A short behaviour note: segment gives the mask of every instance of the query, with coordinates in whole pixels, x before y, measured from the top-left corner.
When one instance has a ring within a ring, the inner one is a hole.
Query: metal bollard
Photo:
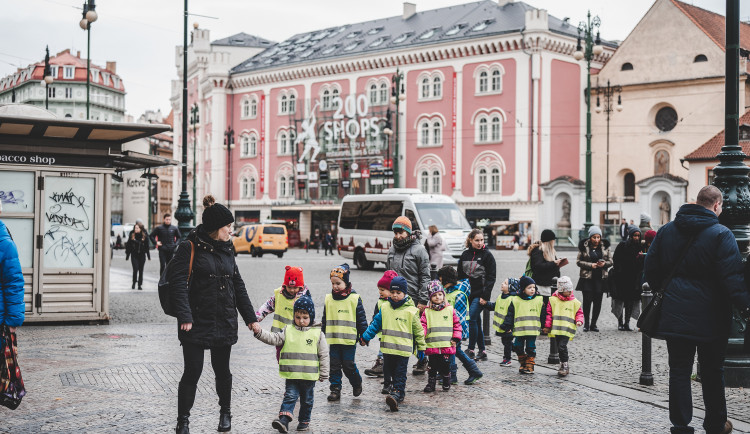
[[[652,359],[652,353],[651,338],[644,333],[642,333],[642,371],[640,375],[639,382],[642,385],[653,385],[653,375],[651,371]],[[650,291],[649,283],[644,283],[642,286],[643,291],[641,296],[643,309],[650,304],[654,294]]]
[[[556,364],[560,363],[557,344],[555,337],[550,337],[550,353],[548,357],[547,364]],[[557,282],[558,278],[553,276],[553,283],[551,287],[551,292],[554,293],[557,289]],[[544,327],[544,324],[541,325]]]
[[[436,280],[438,279],[437,268],[437,264],[430,264],[430,270],[431,280]]]
[[[482,323],[484,338],[485,345],[491,345],[491,338],[490,333],[491,329],[490,322],[490,316],[491,312],[485,309],[482,314]],[[494,315],[494,312],[491,314]]]

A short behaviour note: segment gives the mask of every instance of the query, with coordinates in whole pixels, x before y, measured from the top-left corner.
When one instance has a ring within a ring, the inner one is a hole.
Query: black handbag
[[[668,285],[671,281],[679,265],[681,265],[698,234],[692,236],[682,251],[680,258],[676,263],[670,274],[662,283],[662,287],[659,291],[655,290],[652,300],[643,310],[637,321],[637,326],[643,333],[652,338],[655,338],[660,320],[665,292]]]
[[[4,406],[14,411],[20,404],[22,399],[26,394],[25,388],[17,358],[17,349],[16,334],[10,330],[7,325],[2,325],[0,332],[0,350],[2,358],[0,361],[0,405]]]

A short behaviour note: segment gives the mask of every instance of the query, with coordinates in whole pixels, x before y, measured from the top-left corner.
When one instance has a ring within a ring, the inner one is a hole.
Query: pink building
[[[229,204],[239,222],[282,218],[301,240],[336,226],[339,200],[346,194],[376,193],[394,185],[453,196],[472,223],[480,226],[499,221],[519,222],[522,230],[548,211],[541,202],[542,187],[557,179],[584,179],[585,125],[585,64],[575,61],[577,27],[521,2],[488,0],[417,13],[414,4],[404,3],[403,15],[298,34],[280,43],[263,44],[261,39],[254,40],[255,45],[234,49],[208,40],[208,30],[194,31],[190,72],[196,83],[190,90],[203,110],[212,114],[197,134],[205,143],[197,171],[205,189]],[[180,86],[174,87],[176,147],[180,145]],[[229,128],[235,132],[235,149],[223,148],[225,133]],[[611,55],[614,47],[607,47],[594,63],[597,68]],[[395,85],[395,73],[401,74],[399,89]]]

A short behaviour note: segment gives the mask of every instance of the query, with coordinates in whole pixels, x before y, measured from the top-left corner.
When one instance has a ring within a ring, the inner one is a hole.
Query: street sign
[[[364,178],[368,178],[370,177],[370,173],[369,169],[366,168],[362,170],[361,177]]]

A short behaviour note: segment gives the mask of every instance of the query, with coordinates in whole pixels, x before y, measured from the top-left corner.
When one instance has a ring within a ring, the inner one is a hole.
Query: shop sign
[[[318,183],[316,182],[309,182],[308,185],[310,188],[314,188],[318,187]]]
[[[341,187],[345,189],[351,188],[350,187],[350,181],[348,180],[342,180],[341,183]]]
[[[382,185],[384,184],[384,180],[382,179],[371,179],[370,181],[370,185]]]
[[[95,156],[88,156],[77,154],[66,154],[32,153],[9,151],[0,151],[0,164],[19,164],[49,166],[65,166],[88,167],[96,167],[109,168],[114,167],[110,158]]]
[[[356,178],[361,178],[362,176],[363,175],[358,172],[354,172],[350,173],[349,177],[353,179]]]
[[[362,171],[361,177],[364,178],[368,178],[370,177],[370,173],[369,169],[364,168]]]
[[[300,180],[304,180],[308,179],[308,175],[303,173],[298,173],[297,175],[297,179]]]
[[[309,172],[308,175],[308,179],[311,181],[317,181],[318,179],[318,173],[316,172]]]

